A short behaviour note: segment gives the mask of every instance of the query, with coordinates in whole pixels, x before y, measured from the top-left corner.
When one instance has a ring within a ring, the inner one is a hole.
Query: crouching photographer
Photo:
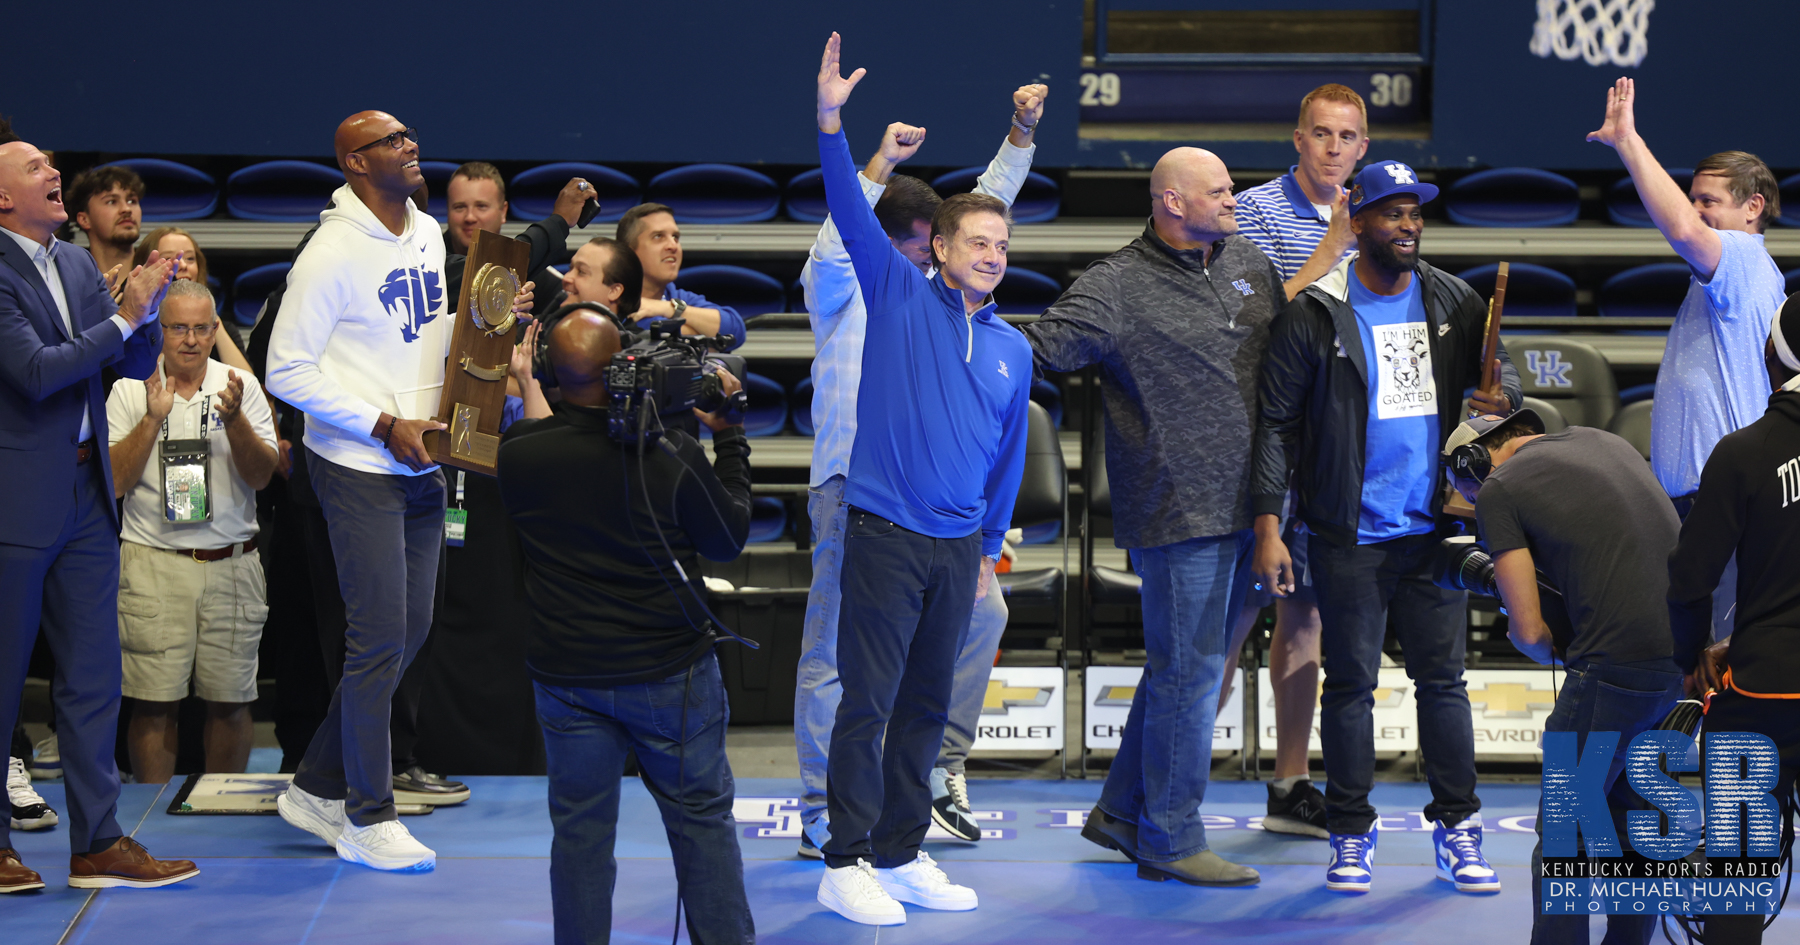
[[[1669,561],[1668,605],[1677,661],[1692,672],[1687,684],[1696,697],[1714,690],[1703,725],[1710,732],[1755,732],[1771,738],[1779,751],[1779,773],[1773,793],[1782,807],[1782,848],[1785,855],[1792,845],[1796,779],[1800,770],[1800,567],[1800,395],[1800,296],[1790,297],[1774,320],[1765,349],[1765,363],[1773,391],[1762,418],[1720,440],[1705,463],[1694,504],[1680,531],[1679,545]],[[1713,591],[1732,556],[1738,561],[1734,628],[1726,641],[1710,646]],[[1761,943],[1766,919],[1760,915],[1709,917],[1705,923],[1706,943]]]
[[[732,811],[734,784],[724,745],[728,706],[713,646],[727,630],[710,620],[696,556],[730,561],[744,546],[751,517],[749,448],[731,408],[741,404],[739,381],[728,372],[704,373],[699,340],[655,337],[621,352],[617,326],[601,312],[577,309],[550,328],[545,380],[563,393],[551,417],[513,424],[498,450],[500,494],[520,537],[530,618],[527,657],[545,742],[554,837],[550,871],[556,943],[609,942],[620,785],[628,754],[635,753],[647,786],[661,809],[692,942],[749,943],[755,938]],[[712,430],[716,460],[709,468],[700,444],[687,433],[660,427],[709,391],[726,405],[698,419]]]
[[[1625,811],[1648,808],[1621,777],[1628,745],[1638,733],[1657,726],[1680,695],[1682,676],[1674,661],[1668,609],[1662,599],[1668,584],[1667,562],[1681,527],[1669,501],[1640,455],[1624,439],[1594,428],[1576,426],[1547,436],[1540,418],[1528,408],[1506,417],[1486,415],[1463,422],[1447,442],[1442,455],[1453,484],[1475,508],[1486,555],[1467,538],[1447,540],[1441,583],[1500,598],[1509,619],[1508,639],[1537,663],[1563,662],[1568,674],[1544,731],[1573,732],[1582,744],[1589,732],[1619,732],[1618,749],[1605,777],[1605,793],[1620,837],[1625,835]],[[1588,941],[1588,915],[1544,916],[1538,883],[1533,882],[1534,944]],[[1655,927],[1655,917],[1609,914],[1606,942],[1648,942]],[[1533,876],[1539,876],[1542,850],[1541,839],[1533,855]]]

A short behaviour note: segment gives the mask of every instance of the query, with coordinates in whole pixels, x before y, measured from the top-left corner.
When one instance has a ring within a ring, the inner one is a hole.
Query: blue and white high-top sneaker
[[[1481,813],[1477,812],[1452,827],[1443,822],[1434,824],[1433,839],[1438,879],[1453,883],[1458,891],[1484,893],[1501,891],[1501,883],[1497,873],[1485,859],[1481,848],[1483,827]]]
[[[1369,891],[1372,883],[1373,854],[1377,844],[1377,830],[1373,825],[1366,834],[1330,834],[1331,858],[1326,875],[1326,888],[1334,891],[1359,893]]]

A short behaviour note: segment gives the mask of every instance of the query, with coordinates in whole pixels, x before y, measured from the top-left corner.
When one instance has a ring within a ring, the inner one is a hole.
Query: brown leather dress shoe
[[[24,866],[17,853],[10,848],[0,849],[0,894],[16,893],[45,888],[45,884],[38,873]]]
[[[153,888],[175,883],[197,876],[201,870],[190,860],[156,860],[138,842],[129,837],[121,837],[114,845],[97,854],[72,855],[68,885],[77,888],[99,888],[114,887]]]

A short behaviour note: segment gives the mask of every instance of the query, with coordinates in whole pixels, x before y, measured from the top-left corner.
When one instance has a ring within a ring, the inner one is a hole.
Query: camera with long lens
[[[746,364],[740,356],[722,354],[732,339],[680,335],[684,320],[672,319],[652,323],[646,336],[617,353],[608,368],[606,378],[610,404],[607,432],[617,442],[634,444],[646,438],[652,442],[665,431],[665,418],[691,417],[692,409],[741,417],[747,403],[742,389],[728,396],[718,372],[726,371],[743,378]]]
[[[1497,571],[1493,558],[1474,536],[1462,535],[1445,538],[1440,542],[1432,580],[1438,587],[1499,599]],[[1574,635],[1564,596],[1540,570],[1535,576],[1539,594],[1540,615],[1551,632],[1554,650],[1559,654],[1566,652]]]

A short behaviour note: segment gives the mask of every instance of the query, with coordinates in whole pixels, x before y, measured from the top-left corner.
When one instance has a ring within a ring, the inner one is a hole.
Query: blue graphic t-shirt
[[[1369,414],[1365,445],[1365,468],[1358,528],[1358,543],[1365,544],[1429,532],[1434,527],[1431,510],[1439,429],[1437,391],[1433,375],[1427,321],[1415,274],[1406,290],[1397,296],[1376,295],[1363,285],[1352,266],[1348,280],[1349,300],[1355,312],[1369,370]]]

